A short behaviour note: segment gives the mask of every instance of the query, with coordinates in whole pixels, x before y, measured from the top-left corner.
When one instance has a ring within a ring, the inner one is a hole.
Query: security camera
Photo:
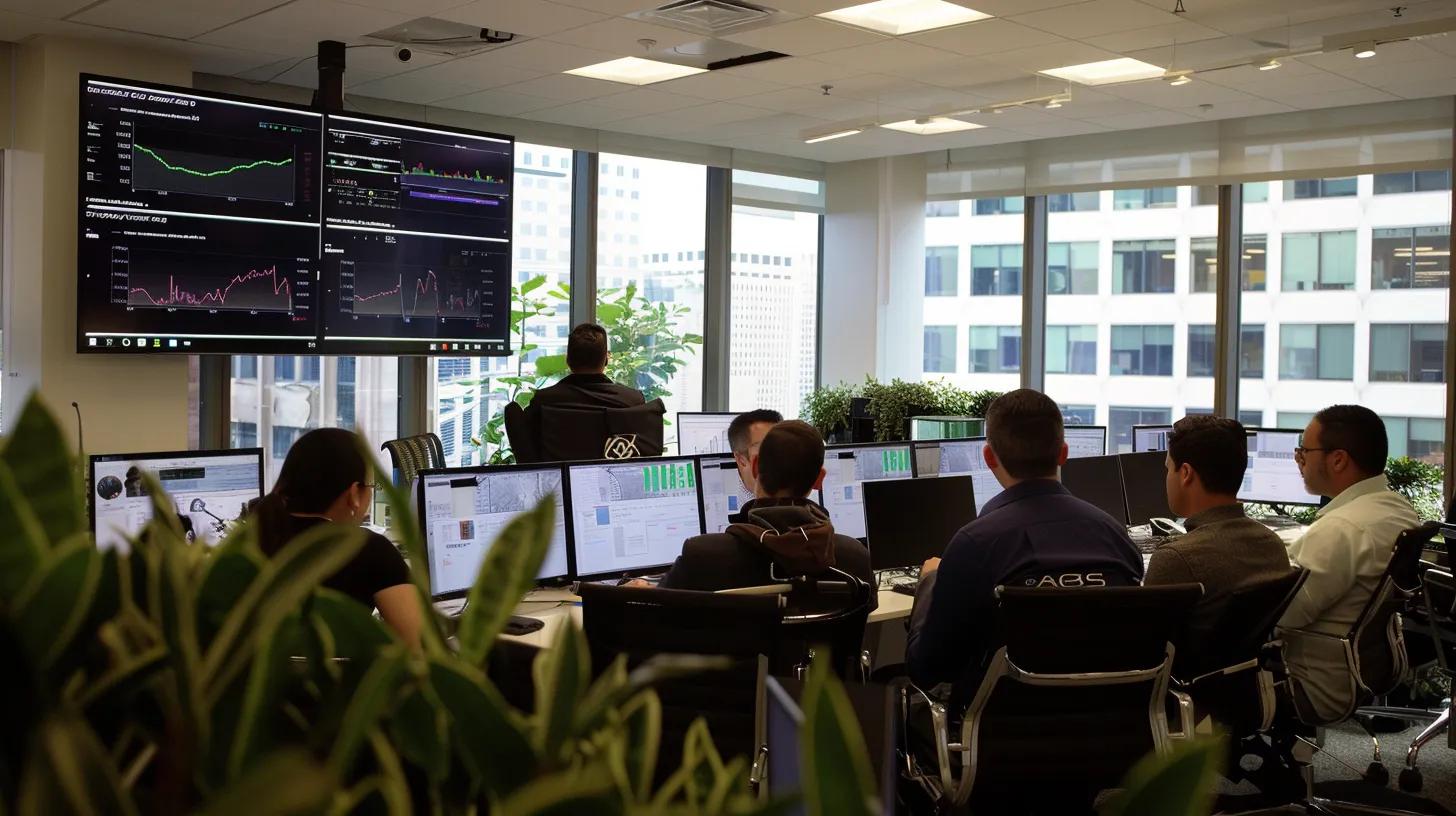
[[[399,62],[406,63],[412,60],[413,54],[412,49],[403,46],[399,46],[394,48],[393,52],[395,57]]]

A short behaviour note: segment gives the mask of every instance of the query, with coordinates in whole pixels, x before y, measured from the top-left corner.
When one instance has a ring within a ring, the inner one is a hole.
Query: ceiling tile
[[[63,18],[89,5],[96,0],[60,0],[56,3],[49,0],[0,0],[0,12],[11,12],[29,16],[56,19]]]
[[[800,113],[832,120],[865,119],[878,119],[890,115],[909,112],[897,107],[868,101],[839,96],[824,96],[820,92],[807,89],[789,89],[782,91],[752,97],[751,102],[754,106],[790,113]]]
[[[538,0],[477,0],[434,14],[439,18],[505,31],[528,37],[544,37],[604,19],[604,15],[573,6]]]
[[[829,51],[886,41],[890,38],[877,33],[815,17],[807,17],[775,25],[727,35],[723,39],[757,48],[799,56],[817,54]]]
[[[618,16],[653,8],[662,4],[651,0],[559,0],[563,4],[609,16]]]
[[[859,73],[870,67],[876,72],[913,77],[922,73],[952,66],[965,57],[945,51],[899,40],[888,40],[883,42],[832,51],[816,55],[816,60],[834,64],[855,67]]]
[[[638,40],[649,39],[654,40],[656,49],[672,48],[702,39],[700,35],[684,31],[622,18],[610,18],[550,35],[550,40],[627,56],[643,55],[647,50]]]
[[[1050,33],[1002,19],[989,19],[964,25],[915,34],[905,38],[911,42],[971,56],[990,54],[1060,42],[1062,38]]]
[[[1078,4],[1017,15],[1012,18],[1015,22],[1071,39],[1085,40],[1095,36],[1135,29],[1176,23],[1179,19],[1172,14],[1132,0],[1092,0]]]
[[[1318,54],[1299,58],[1304,62],[1315,67],[1358,78],[1361,72],[1371,71],[1378,73],[1383,67],[1439,59],[1446,55],[1429,47],[1422,42],[1409,41],[1400,43],[1390,43],[1378,46],[1376,56],[1368,59],[1358,59],[1349,51]]]
[[[607,96],[617,93],[627,86],[617,83],[565,74],[551,74],[520,83],[505,86],[501,89],[516,94],[539,97],[553,100],[558,104],[566,102],[573,102]]]
[[[700,100],[655,88],[637,88],[602,97],[597,100],[598,104],[615,107],[626,112],[627,115],[640,115],[661,113],[695,107],[700,104]],[[670,88],[672,82],[662,84],[663,88]]]
[[[1347,90],[1305,94],[1294,94],[1282,97],[1273,97],[1278,101],[1286,103],[1301,109],[1308,110],[1393,101],[1401,97],[1378,89],[1363,86]]]
[[[1122,55],[1076,42],[1064,41],[1059,43],[1026,48],[996,54],[989,58],[993,62],[1034,72],[1054,68],[1117,58]]]
[[[977,0],[969,5],[977,10],[1000,18],[1045,9],[1062,7],[1076,4],[1085,0]]]
[[[1124,114],[1106,118],[1095,122],[1105,129],[1132,130],[1181,124],[1198,121],[1200,117],[1180,112],[1164,110],[1150,110],[1143,113]]]
[[[769,5],[782,11],[805,15],[813,15],[846,7],[855,4],[862,0],[773,0]]]
[[[553,100],[516,94],[499,89],[493,89],[440,101],[439,105],[443,107],[501,116],[514,116],[554,106]]]
[[[1456,78],[1439,78],[1435,79],[1420,77],[1411,77],[1406,80],[1379,85],[1380,89],[1407,99],[1416,99],[1440,96],[1456,96]]]
[[[1281,97],[1296,96],[1301,94],[1353,90],[1364,86],[1354,80],[1325,71],[1315,69],[1303,74],[1286,74],[1281,70],[1262,72],[1266,75],[1256,84],[1240,86],[1242,90],[1259,97],[1284,101]],[[1226,87],[1239,80],[1243,72],[1231,70],[1210,74],[1206,79],[1202,78],[1193,85],[1214,84]],[[1185,86],[1180,90],[1190,90],[1194,86]],[[1180,88],[1169,88],[1175,91]]]
[[[1156,65],[1171,66],[1175,63],[1177,68],[1195,68],[1221,66],[1239,62],[1261,60],[1284,53],[1284,49],[1270,47],[1249,41],[1241,37],[1220,37],[1186,43],[1180,41],[1175,48],[1171,45],[1131,51],[1128,56]]]
[[[1270,100],[1250,98],[1243,100],[1221,102],[1206,110],[1196,109],[1187,111],[1192,115],[1205,119],[1223,119],[1269,115],[1294,111],[1295,107]]]
[[[529,119],[583,127],[597,127],[626,118],[630,114],[625,114],[620,109],[604,106],[590,102],[577,102],[561,106],[534,111],[529,114]]]
[[[673,80],[670,81],[669,92],[703,100],[731,100],[784,89],[783,85],[751,78],[742,74],[735,68],[717,70]]]
[[[201,4],[185,0],[107,0],[71,17],[71,21],[182,39],[188,39],[277,6],[276,0],[222,0]]]
[[[351,93],[371,97],[406,102],[431,103],[476,92],[481,88],[468,84],[421,80],[417,74],[409,73],[359,83],[348,86]]]
[[[310,54],[315,52],[317,41],[328,39],[351,41],[369,33],[405,22],[409,17],[398,13],[372,9],[330,0],[295,0],[286,4],[200,36],[197,40],[211,44],[267,52]]]
[[[863,72],[852,66],[832,64],[806,58],[790,57],[735,67],[724,71],[731,71],[736,75],[785,85],[800,86],[816,86]]]
[[[1119,53],[1125,53],[1152,48],[1177,45],[1180,51],[1189,43],[1226,36],[1223,32],[1188,21],[1181,20],[1171,24],[1121,31],[1093,37],[1082,37],[1090,45]]]
[[[1148,113],[1159,109],[1134,101],[1114,98],[1108,101],[1086,102],[1074,93],[1073,101],[1062,108],[1063,116],[1082,120],[1103,121],[1110,118]]]
[[[618,58],[619,55],[543,40],[528,40],[488,52],[473,58],[484,67],[505,66],[522,70],[535,71],[542,74],[557,73]]]
[[[541,76],[549,72],[543,70],[519,68],[502,64],[497,60],[487,60],[492,51],[482,54],[459,58],[411,71],[407,76],[415,76],[420,83],[438,83],[446,85],[464,85],[468,89],[462,93],[488,89],[521,82]]]
[[[222,48],[199,43],[190,42],[177,45],[191,57],[193,72],[214,74],[225,76],[232,76],[265,64],[273,64],[283,56],[235,49]]]
[[[461,0],[347,0],[353,4],[406,14],[412,18],[427,16],[432,16],[441,11],[461,5]]]
[[[1102,86],[1099,90],[1112,95],[1166,109],[1180,110],[1195,109],[1202,104],[1220,104],[1257,98],[1253,95],[1207,81],[1196,81],[1189,85],[1174,87],[1160,80],[1154,80],[1111,86]]]
[[[1120,125],[1112,127],[1096,122],[1076,120],[1061,120],[1039,124],[1033,128],[1015,132],[1017,141],[1027,138],[1049,138],[1082,135],[1093,133],[1107,132],[1112,130],[1123,129]]]
[[[990,58],[962,57],[951,66],[920,74],[917,78],[926,83],[980,95],[991,93],[986,87],[1014,81],[1025,81],[1033,78],[1031,71],[995,62]]]

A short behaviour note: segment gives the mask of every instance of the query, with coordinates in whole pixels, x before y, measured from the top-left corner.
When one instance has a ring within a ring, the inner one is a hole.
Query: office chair
[[[399,485],[409,486],[423,469],[445,467],[444,450],[440,439],[435,433],[425,433],[384,442],[380,448],[389,454],[394,470],[398,473]]]
[[[664,452],[664,424],[665,406],[659,398],[643,405],[617,408],[583,405],[543,406],[534,424],[530,420],[530,413],[520,412],[521,422],[517,423],[519,434],[511,430],[511,419],[507,415],[507,432],[519,462],[587,461],[658,456]],[[523,450],[530,459],[522,459]]]
[[[520,464],[531,464],[543,461],[537,436],[530,416],[519,403],[513,401],[504,408],[504,428],[516,462]]]
[[[783,619],[783,628],[778,655],[771,662],[770,671],[775,675],[802,678],[809,664],[822,657],[832,660],[834,673],[842,680],[864,682],[867,669],[862,648],[867,620],[876,588],[849,573],[830,566],[819,577],[797,576],[787,580],[791,588],[785,596],[786,608]],[[828,649],[827,657],[819,654],[824,647]]]
[[[909,776],[942,806],[995,812],[1013,802],[1086,810],[1099,791],[1115,787],[1134,763],[1150,752],[1164,752],[1171,748],[1165,706],[1175,650],[1172,642],[1203,590],[1199,584],[1088,589],[998,587],[996,619],[1004,644],[995,654],[962,721],[958,740],[953,741],[948,707],[915,688],[900,698],[907,733],[911,693],[926,699],[934,732],[937,772],[925,774],[907,749]]]
[[[659,783],[681,765],[683,740],[691,723],[700,716],[705,718],[721,755],[753,757],[763,738],[764,684],[769,654],[774,654],[783,616],[778,596],[730,595],[669,589],[625,587],[586,583],[580,586],[583,626],[591,653],[593,674],[601,674],[620,653],[626,655],[629,670],[658,654],[684,654],[723,656],[733,660],[731,667],[662,683],[655,687],[662,704],[662,734],[657,773]]]

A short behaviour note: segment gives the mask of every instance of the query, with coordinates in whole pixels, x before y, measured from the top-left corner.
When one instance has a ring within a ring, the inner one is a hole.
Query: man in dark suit
[[[765,435],[750,463],[758,497],[744,506],[735,523],[723,532],[689,538],[674,565],[658,585],[664,588],[710,591],[772,584],[771,571],[781,576],[822,574],[827,567],[835,567],[875,586],[868,551],[858,540],[836,533],[825,510],[808,497],[824,477],[824,444],[819,432],[805,422],[795,420],[778,423]]]
[[[595,324],[581,324],[573,329],[569,336],[567,346],[567,364],[571,373],[554,385],[536,391],[525,411],[528,417],[538,423],[541,409],[550,406],[620,408],[643,405],[646,399],[638,390],[615,383],[604,374],[609,359],[608,338],[605,328]]]

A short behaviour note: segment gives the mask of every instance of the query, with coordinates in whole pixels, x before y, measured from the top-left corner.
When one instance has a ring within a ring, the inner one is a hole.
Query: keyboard
[[[1129,538],[1142,555],[1151,555],[1157,547],[1168,541],[1176,540],[1179,536],[1162,536],[1153,534],[1149,525],[1142,525],[1128,529]]]
[[[919,568],[910,568],[906,569],[897,569],[881,570],[876,573],[877,588],[882,591],[887,590],[912,596],[916,594],[920,579],[919,574]]]

